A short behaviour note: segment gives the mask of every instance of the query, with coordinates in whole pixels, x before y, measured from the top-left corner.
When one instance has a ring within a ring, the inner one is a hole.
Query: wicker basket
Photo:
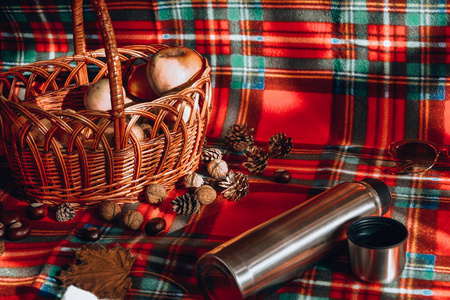
[[[209,119],[211,99],[210,69],[207,60],[203,58],[205,70],[201,77],[182,91],[162,97],[150,102],[144,102],[125,107],[122,89],[122,79],[126,82],[129,71],[139,63],[146,63],[156,51],[166,46],[162,45],[117,47],[107,7],[102,1],[91,1],[98,19],[105,49],[86,51],[83,25],[82,0],[75,0],[73,11],[75,51],[73,55],[11,68],[0,75],[0,123],[2,130],[1,139],[17,186],[23,191],[26,200],[46,203],[53,205],[69,202],[84,205],[93,205],[106,200],[128,203],[142,200],[147,186],[153,182],[160,183],[168,189],[172,188],[181,177],[197,169]],[[105,77],[110,79],[112,110],[106,112],[85,110],[84,95],[89,85]],[[135,125],[144,123],[151,126],[143,140],[131,130]],[[108,139],[106,131],[113,127],[112,139]]]

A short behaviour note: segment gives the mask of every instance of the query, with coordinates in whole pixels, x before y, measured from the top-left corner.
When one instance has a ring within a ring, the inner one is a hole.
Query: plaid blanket
[[[345,251],[338,253],[295,279],[267,298],[274,299],[450,299],[450,191],[450,170],[434,169],[424,174],[408,175],[392,172],[394,165],[386,150],[391,142],[407,138],[417,138],[450,145],[447,70],[450,56],[448,42],[450,34],[447,13],[450,5],[441,1],[136,1],[129,2],[112,0],[107,2],[119,46],[134,44],[181,44],[197,50],[208,59],[212,68],[213,106],[208,134],[208,147],[224,148],[223,138],[230,125],[247,123],[254,131],[256,142],[264,146],[273,134],[281,131],[293,139],[294,149],[286,159],[270,159],[268,168],[260,175],[249,174],[242,166],[243,154],[225,151],[225,159],[233,169],[248,174],[250,179],[250,193],[238,203],[221,198],[191,217],[178,216],[172,211],[170,200],[183,193],[183,189],[172,190],[166,202],[156,208],[143,203],[133,205],[148,219],[155,216],[165,217],[167,230],[157,237],[146,236],[142,230],[130,231],[100,220],[95,209],[80,209],[72,221],[57,223],[53,213],[40,221],[31,221],[33,229],[31,236],[18,242],[5,241],[5,250],[0,259],[0,295],[4,299],[60,299],[65,290],[57,278],[61,271],[74,263],[74,251],[89,243],[79,238],[79,231],[87,226],[97,226],[101,232],[100,243],[108,247],[118,244],[129,249],[136,259],[131,272],[132,286],[127,293],[129,299],[201,299],[194,273],[195,262],[203,254],[231,238],[275,216],[338,183],[371,177],[383,180],[393,193],[394,205],[387,215],[400,221],[408,228],[407,263],[400,279],[388,285],[367,284],[357,280],[351,272]],[[5,0],[0,2],[0,72],[15,66],[74,53],[70,1],[21,1]],[[8,176],[8,170],[3,170],[0,199],[7,209],[15,209],[24,218],[25,204]],[[84,7],[87,49],[102,48],[99,30],[90,6],[86,1]],[[275,184],[271,174],[280,167],[289,170],[294,178],[289,184]]]

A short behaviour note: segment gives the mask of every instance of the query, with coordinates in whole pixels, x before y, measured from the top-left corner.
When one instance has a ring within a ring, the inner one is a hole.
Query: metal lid
[[[198,285],[203,292],[205,297],[208,299],[225,300],[235,299],[236,300],[243,299],[242,292],[237,283],[237,281],[232,272],[230,271],[228,266],[218,257],[214,255],[205,254],[198,260],[196,268],[196,273]]]
[[[362,181],[370,185],[376,192],[380,198],[381,199],[382,209],[382,213],[383,215],[388,212],[390,208],[392,205],[392,197],[389,189],[387,185],[382,181],[377,179],[371,178],[366,178],[362,180]]]

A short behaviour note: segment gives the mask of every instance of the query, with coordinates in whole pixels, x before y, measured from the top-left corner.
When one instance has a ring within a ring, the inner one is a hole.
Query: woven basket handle
[[[111,96],[111,102],[112,108],[111,113],[114,124],[115,149],[119,150],[121,146],[120,139],[124,136],[125,128],[124,105],[124,97],[122,87],[122,75],[121,64],[114,32],[108,10],[104,0],[90,0],[99,24],[106,56]],[[73,7],[73,18],[75,55],[83,55],[86,51],[86,46],[83,22],[83,0],[74,0]]]

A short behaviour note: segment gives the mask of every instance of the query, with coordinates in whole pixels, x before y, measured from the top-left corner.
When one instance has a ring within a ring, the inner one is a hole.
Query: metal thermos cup
[[[383,217],[374,216],[360,218],[356,220],[348,226],[347,233],[350,263],[353,273],[361,280],[372,283],[380,283],[384,284],[396,280],[401,274],[405,266],[406,260],[406,242],[408,235],[408,230],[403,224],[393,219]]]
[[[392,203],[390,191],[382,181],[375,179],[367,178],[361,181],[347,182],[341,183],[311,198],[303,203],[260,225],[251,229],[219,246],[202,256],[197,262],[196,271],[198,285],[206,297],[212,299],[253,299],[274,292],[284,284],[314,266],[322,259],[336,250],[337,246],[346,240],[346,228],[352,221],[364,216],[380,216],[388,211]]]

